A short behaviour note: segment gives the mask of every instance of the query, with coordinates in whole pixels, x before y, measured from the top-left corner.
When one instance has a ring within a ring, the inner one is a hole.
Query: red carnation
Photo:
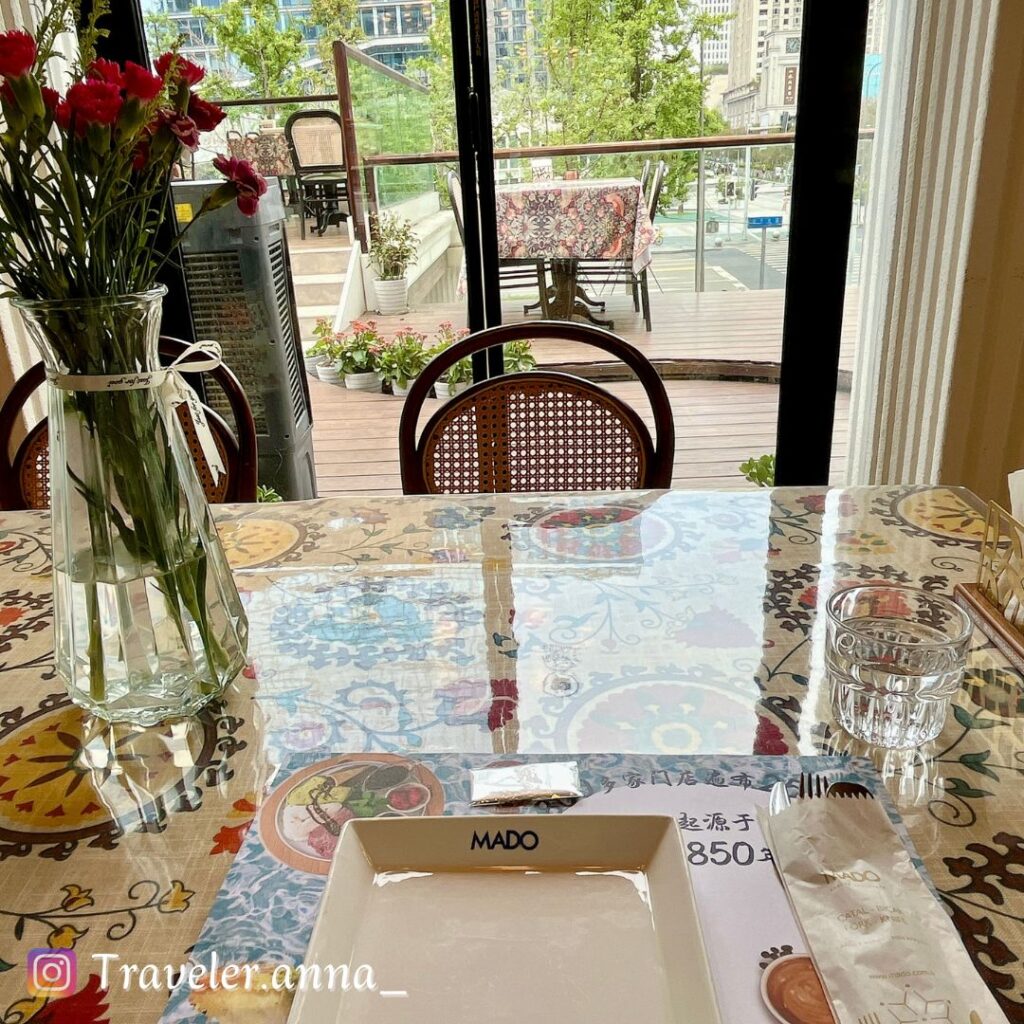
[[[171,110],[161,110],[159,116],[160,124],[166,126],[184,147],[193,152],[198,149],[200,144],[199,131],[195,121],[190,117]]]
[[[157,73],[166,81],[170,72],[173,68],[173,78],[177,80],[184,80],[190,87],[195,85],[203,79],[205,72],[203,68],[173,52],[167,52],[158,57],[154,65]]]
[[[55,120],[60,129],[66,132],[70,129],[71,113],[71,107],[66,99],[60,99],[55,110]]]
[[[215,104],[207,101],[192,92],[189,99],[188,110],[188,115],[192,117],[201,133],[211,131],[217,127],[226,116],[224,110]]]
[[[143,103],[153,100],[160,92],[163,86],[163,81],[161,77],[152,73],[147,69],[131,61],[126,61],[124,68],[124,88],[128,97],[136,99]]]
[[[68,119],[73,115],[77,132],[83,133],[89,124],[113,125],[116,121],[123,103],[119,87],[113,83],[104,80],[92,79],[75,83],[69,90],[67,97]]]
[[[59,94],[56,90],[44,85],[41,90],[44,103],[48,112],[52,114],[57,111],[62,100]]]
[[[238,207],[243,214],[251,217],[257,211],[260,197],[267,192],[267,182],[255,169],[249,161],[220,155],[213,160],[214,167],[223,174],[235,187]]]
[[[102,58],[97,58],[90,65],[87,72],[87,79],[105,81],[116,85],[119,90],[124,87],[124,77],[121,67],[116,62]]]
[[[26,74],[34,65],[37,53],[36,41],[28,33],[18,30],[13,30],[0,34],[0,75],[10,78],[18,78]]]

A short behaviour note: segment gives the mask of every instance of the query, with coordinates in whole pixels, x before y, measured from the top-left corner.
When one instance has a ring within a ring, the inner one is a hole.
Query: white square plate
[[[719,1020],[679,830],[671,817],[628,815],[561,816],[553,814],[351,820],[342,832],[307,954],[306,965],[320,965],[323,983],[319,992],[307,985],[296,996],[288,1024],[622,1024],[718,1024]],[[329,965],[349,965],[349,991],[328,990],[324,970]],[[353,983],[358,965],[371,966],[377,991],[357,991]]]

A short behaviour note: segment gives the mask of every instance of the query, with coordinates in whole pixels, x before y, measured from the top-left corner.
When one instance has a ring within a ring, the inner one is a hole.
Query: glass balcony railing
[[[432,149],[430,97],[425,86],[369,57],[353,47],[346,47],[343,66],[346,73],[359,162],[365,169],[372,158],[386,154],[398,156],[430,153]],[[434,191],[434,178],[429,164],[378,165],[368,181],[369,201],[384,209]]]

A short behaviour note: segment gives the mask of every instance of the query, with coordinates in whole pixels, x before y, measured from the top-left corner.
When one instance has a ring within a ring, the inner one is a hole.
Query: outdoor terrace
[[[780,353],[784,291],[775,289],[758,292],[652,293],[655,330],[647,334],[627,295],[604,296],[617,332],[654,360],[664,374],[697,374],[730,379],[665,379],[675,418],[677,440],[674,485],[697,488],[750,488],[737,469],[746,458],[774,451],[778,394],[777,376]],[[345,493],[389,494],[402,493],[396,440],[403,399],[357,392],[312,380],[310,386],[314,412],[314,442],[319,491],[323,496]],[[601,380],[610,367],[588,359],[588,349],[540,341],[534,348],[540,366],[558,366]],[[465,324],[464,305],[450,304],[419,308],[400,318],[375,317],[385,330],[403,323],[431,333],[442,319]],[[844,467],[848,432],[848,391],[841,389],[838,394],[832,476],[840,481]],[[850,289],[841,362],[847,380],[852,366],[856,319],[855,289]],[[632,403],[651,426],[639,384],[623,380],[604,380],[602,385]],[[523,320],[522,303],[509,300],[502,305],[505,323]],[[439,400],[428,400],[425,416],[440,406]]]

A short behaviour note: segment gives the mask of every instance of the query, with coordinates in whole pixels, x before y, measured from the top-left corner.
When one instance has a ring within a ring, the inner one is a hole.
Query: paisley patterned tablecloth
[[[971,495],[950,489],[901,487],[839,491],[637,492],[610,495],[339,498],[272,506],[221,507],[218,520],[250,615],[252,666],[219,702],[195,721],[140,731],[88,721],[67,700],[53,675],[48,517],[33,512],[0,513],[0,1021],[155,1022],[166,1001],[167,988],[100,991],[93,953],[114,952],[129,962],[182,963],[276,772],[295,753],[369,752],[401,762],[413,753],[850,754],[871,756],[977,966],[1014,1022],[1024,1021],[1024,735],[1021,678],[976,634],[962,693],[940,739],[916,754],[883,754],[854,743],[833,725],[823,681],[824,623],[818,613],[831,590],[845,581],[895,580],[942,592],[974,576],[983,520]],[[78,958],[78,992],[62,1000],[31,999],[26,990],[26,955],[39,947],[74,950]]]
[[[637,274],[651,262],[651,248],[655,234],[638,179],[580,180],[571,181],[543,181],[501,186],[497,190],[497,212],[499,257],[503,259],[590,259],[627,262]]]
[[[272,129],[237,137],[233,136],[228,139],[229,153],[234,157],[250,161],[263,176],[287,177],[296,174],[290,150],[283,129]]]

